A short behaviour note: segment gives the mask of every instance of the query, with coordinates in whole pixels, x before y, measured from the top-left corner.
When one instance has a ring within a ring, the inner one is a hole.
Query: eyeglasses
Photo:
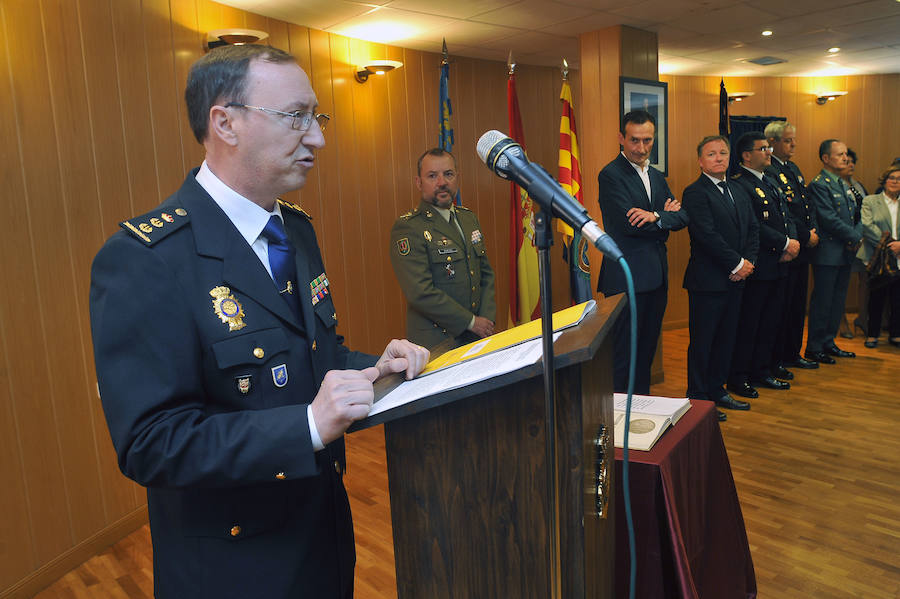
[[[286,112],[264,107],[249,105],[233,102],[228,102],[224,107],[232,107],[252,109],[280,116],[291,117],[291,128],[298,131],[307,131],[314,120],[318,125],[320,130],[324,132],[327,124],[330,120],[331,116],[324,113],[302,112],[303,111]]]
[[[769,153],[773,152],[773,148],[769,146],[764,146],[766,147],[754,148],[752,149],[755,151],[760,151],[765,153]]]

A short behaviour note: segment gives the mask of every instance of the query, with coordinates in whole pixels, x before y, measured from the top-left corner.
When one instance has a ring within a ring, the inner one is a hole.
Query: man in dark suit
[[[840,175],[847,166],[847,146],[839,140],[829,138],[820,144],[819,153],[823,168],[807,187],[807,192],[814,203],[820,229],[820,242],[812,260],[814,284],[809,307],[809,323],[806,350],[806,357],[817,362],[835,363],[834,357],[855,357],[855,353],[839,349],[834,341],[844,310],[852,262],[862,240],[862,225],[856,217],[856,203]]]
[[[407,338],[430,349],[450,338],[455,345],[463,345],[493,334],[496,317],[496,305],[494,291],[494,273],[487,256],[485,241],[477,215],[466,207],[453,205],[460,185],[455,156],[439,148],[432,148],[419,157],[415,182],[421,194],[419,206],[396,219],[391,231],[390,257],[393,268],[407,301]]]
[[[788,264],[788,275],[786,281],[784,314],[775,345],[776,356],[783,367],[814,369],[819,367],[817,362],[804,358],[801,354],[804,324],[806,317],[809,270],[810,259],[819,240],[814,206],[806,193],[806,182],[798,166],[791,160],[796,150],[796,128],[786,121],[772,121],[766,127],[764,133],[773,149],[771,164],[765,171],[779,186],[787,202],[789,213],[793,221],[801,247],[799,255]]]
[[[317,151],[325,145],[322,130],[328,116],[316,114],[317,100],[306,75],[290,55],[268,46],[246,45],[215,48],[191,67],[185,95],[192,129],[206,151],[206,159],[164,203],[147,214],[127,220],[96,255],[92,270],[90,309],[98,384],[113,444],[123,473],[146,487],[154,556],[154,591],[157,598],[352,597],[355,555],[352,522],[342,476],[345,466],[343,431],[370,412],[374,379],[392,372],[419,373],[427,360],[427,351],[406,341],[391,341],[380,358],[348,351],[336,333],[337,318],[328,281],[309,216],[298,206],[280,201],[278,195],[303,187]]]
[[[749,198],[740,187],[729,185],[726,175],[730,157],[728,139],[723,136],[707,136],[698,145],[698,161],[702,172],[699,178],[685,189],[683,196],[684,208],[689,217],[691,252],[683,284],[689,295],[688,397],[714,401],[721,407],[740,410],[750,410],[750,403],[732,398],[725,390],[737,329],[744,282],[754,271],[759,242],[757,221]],[[719,411],[719,420],[725,420],[725,414]]]
[[[787,264],[798,255],[800,247],[793,224],[787,215],[785,203],[777,186],[763,172],[770,163],[771,148],[763,132],[754,131],[745,134],[735,143],[735,150],[741,157],[741,166],[731,179],[733,188],[739,186],[751,200],[759,227],[759,242],[758,257],[753,275],[746,281],[743,293],[736,342],[727,386],[728,390],[741,396],[753,398],[759,396],[753,385],[780,390],[790,389],[790,384],[775,377],[777,365],[774,349],[778,327],[782,324]],[[792,379],[792,373],[783,369],[776,374]]]
[[[668,268],[666,244],[670,231],[682,229],[687,223],[687,217],[660,172],[649,165],[649,157],[653,147],[656,127],[654,117],[645,111],[637,110],[623,116],[618,137],[622,150],[614,160],[606,165],[598,175],[599,201],[605,230],[616,242],[628,263],[634,279],[637,321],[637,352],[634,393],[649,394],[651,364],[657,345],[667,301],[668,281]],[[630,334],[628,305],[616,323],[614,369],[614,388],[618,393],[627,391]],[[607,296],[625,292],[626,284],[623,270],[617,262],[603,259],[599,275],[598,290]]]

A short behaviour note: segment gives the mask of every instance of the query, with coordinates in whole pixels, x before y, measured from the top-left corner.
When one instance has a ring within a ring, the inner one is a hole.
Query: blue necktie
[[[268,240],[268,257],[273,276],[280,293],[285,299],[298,318],[300,318],[295,260],[296,256],[295,248],[288,238],[283,223],[278,215],[271,216],[262,233]]]

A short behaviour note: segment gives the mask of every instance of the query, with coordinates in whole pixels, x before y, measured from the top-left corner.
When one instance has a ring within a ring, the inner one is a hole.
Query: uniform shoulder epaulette
[[[190,219],[186,210],[180,207],[163,206],[143,215],[120,222],[120,226],[147,245],[151,246],[188,223]]]
[[[282,207],[287,208],[296,212],[304,216],[307,220],[312,220],[311,215],[304,210],[301,206],[295,203],[288,202],[278,197],[277,201]]]
[[[471,212],[471,210],[466,207],[462,205],[459,205],[455,206],[456,211],[457,210],[462,210],[467,212]]]
[[[420,214],[419,208],[418,206],[404,214],[399,217],[400,219],[407,220],[411,218]]]
[[[737,180],[741,178],[743,174],[742,172],[740,172],[733,174],[731,177],[732,180]]]

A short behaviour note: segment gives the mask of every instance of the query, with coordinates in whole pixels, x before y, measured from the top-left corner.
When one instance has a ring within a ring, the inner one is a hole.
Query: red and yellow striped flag
[[[582,179],[580,168],[580,157],[577,139],[577,130],[571,90],[568,82],[564,79],[560,96],[562,103],[562,114],[560,122],[560,134],[558,179],[562,187],[583,206]],[[591,299],[592,295],[590,283],[590,267],[587,251],[587,243],[579,232],[575,231],[561,219],[557,219],[557,228],[562,233],[565,246],[565,258],[569,265],[571,299],[573,303],[580,303]]]

